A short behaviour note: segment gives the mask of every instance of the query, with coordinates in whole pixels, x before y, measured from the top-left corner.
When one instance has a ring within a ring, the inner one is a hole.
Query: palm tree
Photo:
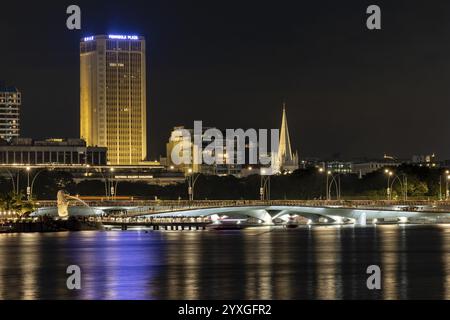
[[[18,194],[11,192],[4,194],[0,194],[0,208],[6,211],[10,210],[15,212],[22,216],[27,213],[32,213],[35,209],[35,205],[33,201],[28,201],[23,193]]]

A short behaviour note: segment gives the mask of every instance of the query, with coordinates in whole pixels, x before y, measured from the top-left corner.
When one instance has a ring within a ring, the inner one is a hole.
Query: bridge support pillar
[[[364,211],[358,218],[358,224],[364,226],[366,225],[366,214]]]

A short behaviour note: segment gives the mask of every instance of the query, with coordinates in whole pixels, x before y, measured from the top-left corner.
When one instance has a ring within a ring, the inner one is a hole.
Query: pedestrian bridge
[[[136,218],[165,218],[172,219],[200,217],[217,222],[226,219],[250,220],[266,225],[286,222],[293,219],[300,220],[304,223],[353,223],[362,224],[380,221],[388,221],[393,222],[397,221],[450,222],[450,204],[425,201],[417,202],[359,201],[321,201],[279,200],[277,201],[155,201],[127,202],[122,203],[113,201],[105,202],[83,203],[85,206],[67,206],[67,216],[110,216]],[[51,216],[61,216],[55,203],[50,207],[41,202],[42,207],[35,211],[32,216],[46,215]]]
[[[287,222],[289,219],[296,218],[302,219],[312,224],[321,223],[347,223],[366,224],[366,222],[391,221],[405,222],[410,221],[446,221],[450,222],[450,213],[444,212],[431,212],[384,209],[362,208],[330,207],[290,206],[282,206],[270,205],[268,206],[245,206],[214,208],[192,209],[163,213],[147,214],[141,215],[145,217],[161,218],[198,217],[209,217],[214,221],[219,221],[222,219],[253,219],[262,224],[270,224]]]

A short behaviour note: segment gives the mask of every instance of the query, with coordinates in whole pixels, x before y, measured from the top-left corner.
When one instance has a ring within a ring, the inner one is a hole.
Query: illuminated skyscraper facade
[[[99,146],[108,148],[108,163],[115,165],[133,165],[145,160],[147,154],[146,121],[146,58],[145,39],[139,36],[121,35],[101,35],[83,38],[80,44],[80,137],[86,141],[88,146]]]
[[[20,119],[21,97],[21,93],[14,87],[4,87],[0,86],[0,138],[6,140],[10,141],[11,139],[19,137],[20,129]]]

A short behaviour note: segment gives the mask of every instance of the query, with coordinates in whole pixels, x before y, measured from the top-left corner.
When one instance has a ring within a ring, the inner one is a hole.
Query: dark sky
[[[278,128],[281,120],[281,105],[284,98],[287,102],[291,138],[301,157],[328,157],[339,152],[343,158],[359,156],[379,157],[386,153],[401,157],[434,152],[442,159],[450,158],[449,140],[450,130],[450,1],[420,1],[411,0],[369,1],[362,0],[292,1],[133,1],[23,1],[17,0],[1,2],[0,79],[18,87],[23,92],[23,112],[22,135],[34,137],[79,137],[79,39],[84,36],[113,33],[145,35],[147,42],[148,86],[148,125],[149,151],[152,157],[162,154],[171,129],[175,125],[193,126],[193,120],[203,120],[205,125],[223,128]],[[82,31],[70,31],[65,27],[66,7],[77,3],[82,9]],[[382,10],[382,31],[369,31],[366,27],[366,9],[369,4],[378,4]]]

